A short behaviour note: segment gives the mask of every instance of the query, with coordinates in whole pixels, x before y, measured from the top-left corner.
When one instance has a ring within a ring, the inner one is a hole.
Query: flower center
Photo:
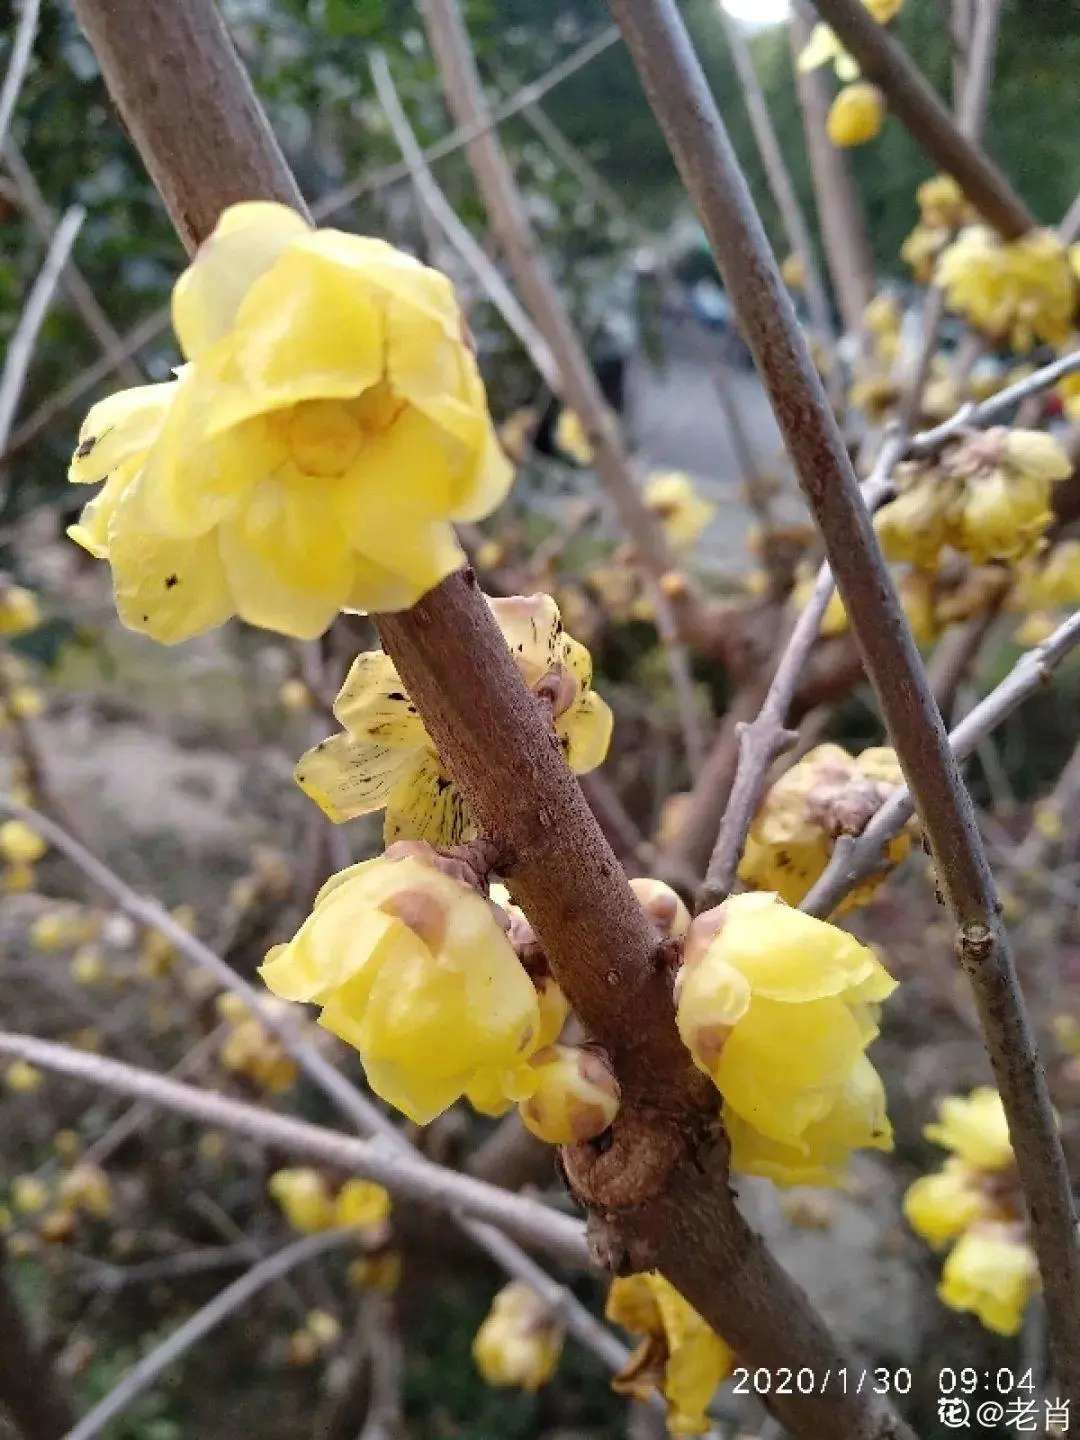
[[[277,427],[294,463],[303,474],[323,478],[336,478],[346,473],[357,461],[365,445],[389,429],[405,407],[405,403],[398,399],[384,380],[356,397],[348,400],[320,399],[300,402],[280,414]]]

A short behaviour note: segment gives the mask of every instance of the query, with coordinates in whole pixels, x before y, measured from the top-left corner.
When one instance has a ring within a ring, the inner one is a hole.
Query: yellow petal
[[[723,906],[725,921],[714,942],[718,956],[747,976],[756,996],[797,1003],[845,993],[877,973],[881,966],[871,951],[845,932],[783,904],[766,892],[731,897]]]
[[[389,656],[381,650],[360,652],[351,665],[333,707],[335,718],[356,738],[376,738],[385,745],[412,748],[426,739],[426,732]]]
[[[393,791],[422,761],[424,752],[393,747],[369,740],[356,740],[344,733],[329,737],[305,753],[297,764],[294,774],[297,784],[336,825],[384,807]]]
[[[438,583],[463,565],[466,559],[450,526],[433,523],[426,527],[427,538],[424,542],[428,575],[419,579],[409,579],[361,555],[352,554],[350,588],[343,610],[353,614],[389,613],[409,608]]]
[[[349,597],[352,578],[352,567],[345,538],[299,486],[268,477],[257,486],[239,515],[219,525],[220,552],[239,615],[249,623],[302,639],[312,639],[323,633]]]
[[[214,533],[192,539],[174,539],[146,532],[130,504],[129,493],[117,507],[109,524],[108,549],[118,613],[123,624],[164,644],[174,644],[222,625],[235,613],[232,593]]]
[[[943,1247],[958,1237],[986,1212],[987,1202],[976,1186],[973,1172],[955,1161],[951,1161],[940,1171],[920,1177],[908,1189],[904,1197],[903,1208],[905,1218],[914,1230],[936,1248]]]
[[[251,286],[271,268],[282,252],[310,229],[306,221],[286,206],[270,202],[245,202],[228,207],[174,288],[172,300],[173,326],[187,359],[198,360],[229,333],[241,303]]]
[[[489,597],[488,602],[518,669],[527,686],[532,687],[563,659],[565,639],[558,607],[551,595],[537,593],[529,596]]]
[[[384,841],[387,846],[398,840],[424,840],[439,848],[462,843],[476,834],[476,828],[463,797],[431,755],[427,756],[396,785],[388,799],[384,827]]]
[[[577,774],[585,774],[599,766],[605,758],[609,747],[613,726],[613,717],[609,706],[596,692],[590,691],[577,701],[556,724],[556,731],[562,743],[569,766]]]
[[[840,41],[831,28],[822,22],[818,22],[813,28],[808,42],[799,55],[796,67],[799,73],[806,74],[832,61],[843,52]]]
[[[70,482],[91,484],[103,482],[123,462],[142,456],[154,442],[181,387],[180,382],[174,380],[122,391],[101,401],[90,410],[80,429],[78,446],[69,467],[68,478]]]

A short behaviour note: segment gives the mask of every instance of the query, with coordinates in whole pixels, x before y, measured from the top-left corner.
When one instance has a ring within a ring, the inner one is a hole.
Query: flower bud
[[[81,1212],[94,1219],[102,1220],[108,1218],[113,1209],[113,1193],[108,1177],[99,1167],[91,1164],[79,1164],[60,1178],[58,1189],[58,1199],[73,1212]]]
[[[685,905],[677,893],[669,886],[660,880],[649,877],[635,877],[630,880],[630,886],[639,902],[663,938],[681,938],[689,928],[691,917]]]
[[[47,851],[47,843],[29,824],[13,818],[0,824],[0,856],[11,865],[32,865],[41,859]]]
[[[1013,1336],[1019,1333],[1026,1303],[1040,1281],[1037,1262],[1029,1244],[1017,1234],[1013,1227],[985,1225],[968,1230],[958,1241],[945,1262],[938,1293],[943,1302],[952,1309],[975,1314],[987,1329],[1004,1336]]]
[[[42,1072],[36,1067],[27,1061],[19,1059],[12,1062],[6,1070],[4,1079],[7,1089],[15,1094],[29,1093],[35,1090],[41,1085],[43,1078]]]
[[[26,1174],[14,1177],[11,1186],[11,1199],[15,1210],[22,1215],[33,1215],[43,1210],[49,1199],[49,1192],[44,1182],[37,1176]]]
[[[313,1234],[333,1227],[336,1222],[336,1211],[323,1176],[315,1170],[305,1166],[276,1171],[270,1178],[268,1185],[269,1193],[278,1204],[289,1224],[301,1234]]]
[[[369,1229],[382,1225],[389,1217],[391,1205],[389,1193],[380,1185],[354,1177],[345,1182],[338,1194],[335,1204],[334,1225]]]
[[[610,1126],[618,1110],[620,1093],[618,1084],[605,1058],[595,1050],[552,1044],[531,1057],[530,1067],[535,1083],[533,1093],[519,1104],[519,1112],[526,1129],[549,1144],[568,1145],[595,1138]]]
[[[557,1365],[563,1346],[563,1330],[540,1295],[523,1282],[515,1281],[508,1285],[495,1296],[491,1309],[477,1333],[473,1343],[472,1352],[481,1375],[487,1384],[496,1387],[511,1387],[533,1393],[550,1379]]]
[[[830,140],[839,148],[855,147],[874,139],[881,130],[885,114],[885,101],[882,92],[875,86],[864,80],[846,86],[838,93],[830,108],[827,119],[827,129]]]

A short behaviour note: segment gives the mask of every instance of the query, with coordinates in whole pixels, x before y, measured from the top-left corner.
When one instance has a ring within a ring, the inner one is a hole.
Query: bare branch
[[[846,332],[858,336],[863,328],[863,313],[876,292],[874,257],[858,193],[854,183],[849,156],[829,141],[826,123],[830,102],[824,77],[820,70],[802,74],[796,67],[794,76],[801,110],[827,264]],[[793,7],[789,35],[793,66],[810,38],[810,23],[798,1]]]
[[[400,1149],[383,1136],[364,1140],[301,1121],[93,1053],[23,1035],[0,1031],[0,1054],[24,1059],[41,1068],[145,1101],[213,1128],[229,1131],[297,1156],[308,1157],[375,1181],[394,1195],[438,1210],[483,1220],[540,1248],[571,1268],[587,1268],[590,1264],[581,1222],[539,1202],[430,1163],[408,1148]]]
[[[865,75],[884,92],[891,112],[897,116],[937,167],[955,179],[974,208],[1007,240],[1017,240],[1037,223],[1004,176],[980,148],[964,135],[955,120],[894,36],[876,22],[860,0],[814,0],[821,18],[832,28]]]
[[[72,302],[106,357],[119,357],[124,341],[100,305],[90,284],[72,260],[68,261],[60,280]],[[47,245],[51,241],[56,227],[56,218],[41,192],[34,175],[17,146],[10,139],[0,154],[0,159],[14,181],[18,203]],[[144,377],[140,368],[124,355],[117,365],[118,372],[127,384],[134,386],[142,383]]]
[[[0,454],[4,451],[23,389],[39,333],[51,304],[62,273],[85,217],[85,208],[75,205],[67,211],[54,235],[10,341],[0,375]]]
[[[818,640],[821,623],[836,585],[828,562],[821,567],[811,597],[800,614],[781,655],[765,701],[753,722],[739,727],[739,757],[736,773],[715,847],[695,906],[698,913],[721,903],[731,892],[746,836],[762,796],[769,770],[774,760],[797,741],[797,733],[784,727],[788,711],[810,651]],[[864,502],[871,512],[892,493],[890,475],[905,446],[901,435],[888,436],[864,490]]]
[[[1023,654],[1007,677],[974,707],[948,737],[956,760],[964,762],[997,727],[1034,693],[1047,684],[1053,671],[1080,643],[1080,614],[1073,614],[1041,645]],[[799,907],[814,915],[828,915],[858,882],[882,868],[885,844],[900,831],[916,809],[909,790],[901,787],[888,799],[859,837],[840,837],[828,867]]]
[[[260,1261],[201,1308],[147,1354],[64,1436],[64,1440],[90,1440],[101,1433],[111,1421],[154,1384],[167,1369],[178,1361],[195,1345],[267,1287],[300,1266],[354,1239],[355,1231],[339,1229],[302,1237]]]
[[[16,28],[8,67],[0,92],[0,151],[4,146],[20,93],[31,59],[39,18],[40,0],[22,0],[20,17]]]
[[[1080,1256],[1076,1241],[1076,1218],[1061,1142],[999,910],[997,895],[974,812],[853,471],[718,111],[674,0],[608,0],[707,233],[744,334],[755,356],[806,497],[821,530],[852,628],[938,866],[939,883],[957,926],[959,957],[971,980],[1026,1196],[1050,1317],[1056,1368],[1066,1390],[1080,1405]],[[830,0],[820,6],[827,20],[846,7]],[[875,33],[877,23],[853,0]]]

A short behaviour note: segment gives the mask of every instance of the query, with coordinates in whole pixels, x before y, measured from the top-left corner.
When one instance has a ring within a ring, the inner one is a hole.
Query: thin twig
[[[931,455],[966,429],[977,429],[1001,419],[1014,407],[1026,399],[1051,387],[1063,378],[1080,370],[1080,350],[1047,364],[977,405],[964,405],[945,421],[931,429],[917,433],[906,446],[904,457],[922,458]]]
[[[851,465],[718,110],[674,0],[608,0],[707,233],[744,334],[755,356],[806,497],[820,528],[852,628],[901,765],[917,800],[922,825],[937,862],[939,883],[956,924],[958,956],[972,984],[1024,1188],[1050,1317],[1056,1367],[1066,1392],[1080,1406],[1080,1257],[1075,1210],[1061,1140],[1000,914],[998,898],[974,811]],[[825,19],[848,13],[839,0],[820,0]],[[857,0],[851,0],[875,33],[881,29]]]
[[[1080,644],[1080,612],[1067,619],[1045,642],[1021,656],[1012,670],[953,730],[948,739],[957,761],[963,761],[1024,702],[1048,682],[1054,669]],[[889,798],[859,836],[839,838],[827,868],[799,907],[814,915],[828,915],[854,886],[883,867],[884,846],[901,830],[916,809],[909,790],[902,786]]]
[[[73,261],[69,260],[61,277],[63,286],[75,307],[106,357],[118,355],[123,345],[123,339],[111,322],[99,303],[91,285]],[[56,228],[56,217],[43,195],[31,170],[19,148],[10,139],[0,152],[0,159],[14,181],[18,203],[47,245],[51,240]],[[143,372],[133,361],[124,356],[117,366],[118,373],[128,385],[137,386],[143,382]]]
[[[21,11],[13,43],[10,60],[0,92],[0,151],[4,145],[31,59],[37,30],[41,0],[22,0]]]
[[[69,1431],[63,1440],[91,1440],[143,1393],[172,1365],[178,1361],[196,1344],[269,1285],[282,1278],[300,1265],[311,1261],[353,1239],[356,1233],[348,1229],[337,1229],[302,1237],[255,1265],[201,1308],[144,1357]]]
[[[54,235],[10,341],[0,375],[0,455],[5,450],[40,330],[48,312],[61,276],[86,214],[83,206],[75,205],[66,212]]]
[[[292,1154],[319,1160],[376,1182],[394,1195],[440,1210],[482,1220],[528,1241],[576,1269],[590,1266],[582,1223],[539,1202],[430,1163],[409,1149],[401,1150],[382,1136],[363,1140],[272,1112],[168,1077],[72,1047],[9,1032],[0,1032],[0,1054],[26,1059],[41,1068],[149,1102],[216,1129],[227,1130]]]
[[[743,845],[763,793],[770,767],[776,758],[796,742],[798,733],[785,727],[786,717],[808,656],[817,640],[823,618],[836,586],[827,561],[820,569],[811,597],[801,612],[782,653],[764,703],[753,721],[739,727],[739,762],[716,843],[696,904],[699,913],[721,903],[731,893]],[[873,511],[892,491],[890,475],[905,446],[902,435],[888,435],[864,491],[864,503]]]
[[[1016,240],[1036,225],[1034,218],[997,166],[992,163],[982,149],[963,134],[947,108],[927,82],[895,37],[876,21],[860,0],[815,0],[819,15],[834,31],[866,77],[884,91],[891,113],[895,114],[934,163],[957,181],[970,203],[1005,240]]]

